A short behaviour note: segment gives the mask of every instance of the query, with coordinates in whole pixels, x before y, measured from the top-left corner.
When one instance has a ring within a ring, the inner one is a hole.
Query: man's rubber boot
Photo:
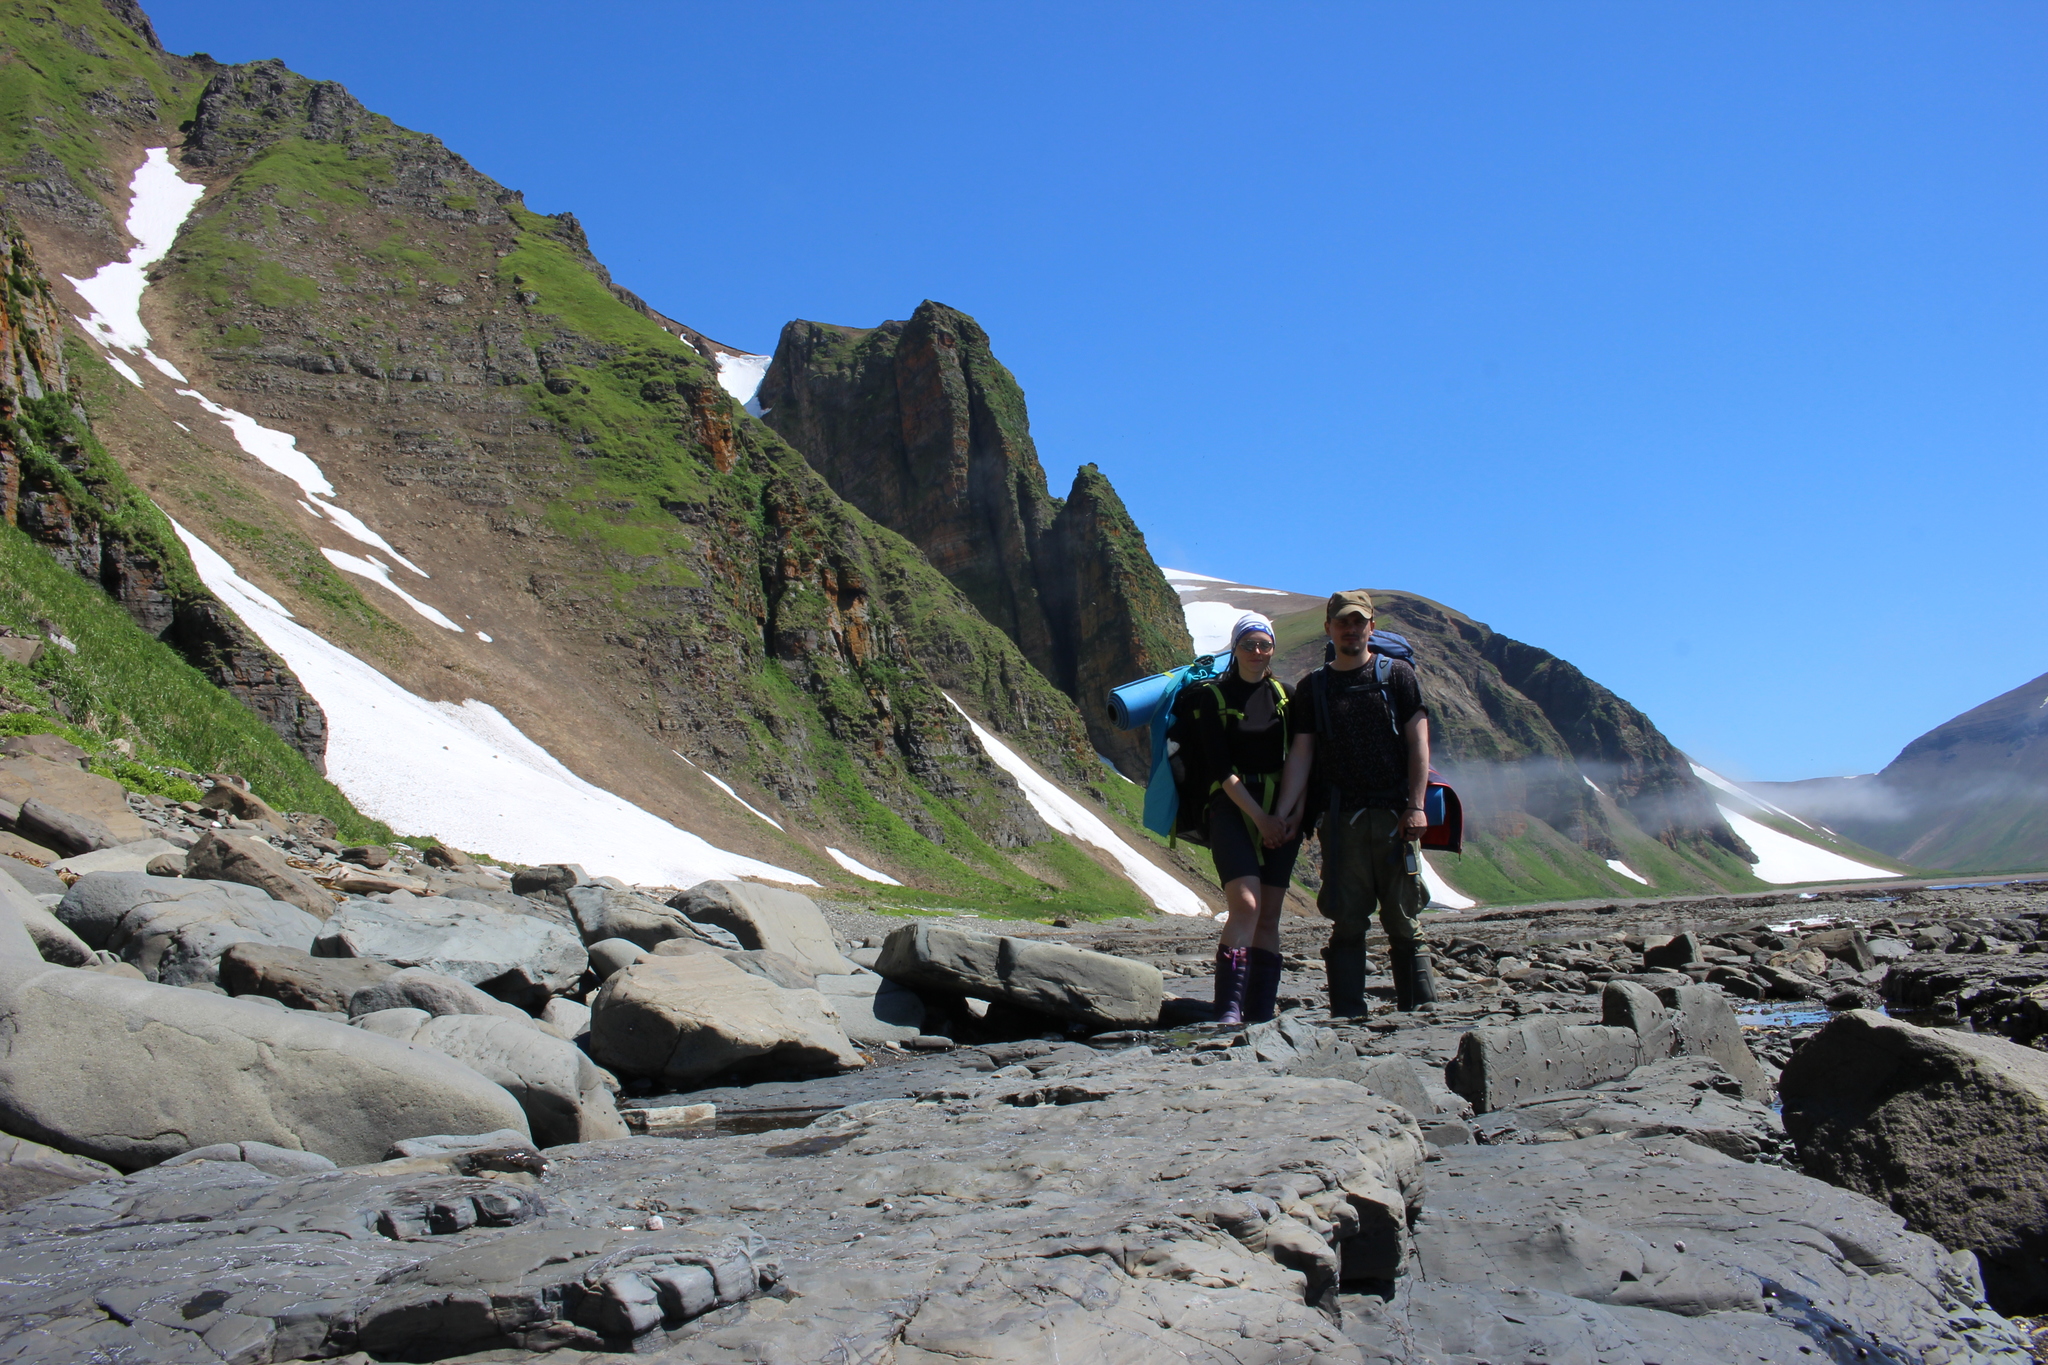
[[[1398,1011],[1407,1012],[1438,1000],[1431,959],[1426,947],[1416,943],[1404,944],[1390,945],[1390,961],[1395,984]]]
[[[1215,958],[1214,1022],[1236,1025],[1244,1022],[1244,1008],[1248,983],[1250,949],[1219,947]]]
[[[1278,990],[1283,966],[1280,954],[1252,947],[1249,951],[1248,981],[1242,1020],[1248,1023],[1266,1022],[1274,1017]]]
[[[1418,1008],[1424,1005],[1435,1003],[1438,999],[1437,989],[1433,971],[1432,957],[1426,946],[1419,945],[1411,961],[1411,982],[1414,1006]]]
[[[1329,1015],[1332,1019],[1365,1017],[1367,1013],[1364,991],[1367,968],[1365,946],[1362,940],[1354,944],[1326,946],[1322,951],[1326,971],[1329,999]]]

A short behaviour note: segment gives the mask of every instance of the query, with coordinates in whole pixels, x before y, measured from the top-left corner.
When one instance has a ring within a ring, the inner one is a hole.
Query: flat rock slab
[[[638,1138],[553,1149],[540,1177],[451,1174],[447,1162],[423,1158],[300,1178],[277,1178],[246,1164],[203,1162],[82,1188],[0,1217],[0,1359],[217,1360],[231,1335],[252,1360],[337,1356],[363,1349],[382,1359],[427,1360],[497,1349],[640,1352],[693,1361],[834,1360],[1356,1360],[1356,1352],[1312,1298],[1334,1306],[1336,1266],[1348,1242],[1377,1257],[1400,1256],[1410,1203],[1420,1199],[1423,1143],[1409,1119],[1349,1083],[1122,1057],[1051,1068],[1038,1078],[984,1080],[938,1101],[896,1100],[840,1112],[808,1129],[701,1140]]]
[[[1542,1145],[1450,1148],[1429,1167],[1430,1189],[1415,1228],[1414,1270],[1391,1304],[1362,1312],[1346,1328],[1368,1361],[1543,1359],[1612,1362],[1852,1361],[1995,1360],[2017,1364],[2030,1358],[2017,1328],[1977,1306],[1975,1286],[1945,1250],[1877,1203],[1770,1165],[1739,1163],[1677,1138],[1634,1141],[1601,1137]]]
[[[1609,1134],[1640,1138],[1679,1136],[1738,1160],[1781,1162],[1790,1149],[1782,1124],[1770,1107],[1745,1097],[1742,1087],[1709,1057],[1675,1057],[1648,1063],[1623,1078],[1583,1090],[1555,1093],[1490,1112],[1472,1125],[1481,1142],[1494,1145],[1567,1140]]]
[[[878,974],[910,988],[1005,1002],[1055,1018],[1101,1027],[1151,1026],[1158,1020],[1164,982],[1157,967],[1121,957],[1032,940],[967,933],[916,922],[893,931],[885,941],[875,969]]]
[[[1911,1025],[1861,1010],[1838,1016],[1793,1054],[1781,1079],[1785,1125],[1797,1144],[1802,1166],[1810,1174],[1884,1201],[1942,1244],[1978,1253],[1990,1301],[2004,1312],[2033,1313],[2048,1309],[2048,1054],[2003,1039]]]

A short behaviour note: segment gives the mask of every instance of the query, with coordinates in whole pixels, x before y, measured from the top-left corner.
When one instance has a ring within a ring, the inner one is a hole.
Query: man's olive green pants
[[[1421,917],[1429,896],[1419,872],[1420,855],[1416,845],[1397,837],[1402,812],[1367,808],[1356,812],[1332,812],[1321,824],[1323,884],[1317,900],[1319,912],[1334,923],[1330,944],[1332,950],[1363,944],[1376,908],[1387,935],[1397,948],[1407,949],[1422,939]]]

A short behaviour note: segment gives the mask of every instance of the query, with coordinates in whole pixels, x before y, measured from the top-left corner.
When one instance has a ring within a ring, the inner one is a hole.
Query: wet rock
[[[335,910],[335,897],[306,874],[290,866],[283,852],[261,839],[242,832],[212,830],[186,854],[186,876],[195,878],[234,882],[256,887],[277,900],[289,902],[319,919],[327,919]]]
[[[864,1064],[823,997],[814,991],[788,991],[711,954],[650,957],[609,978],[595,998],[589,1044],[594,1059],[623,1075],[658,1078],[678,1086],[690,1086],[739,1067],[755,1074],[773,1070],[820,1073],[858,1069]]]
[[[520,1005],[541,1006],[549,996],[570,990],[587,967],[588,955],[574,936],[546,920],[499,911],[480,905],[440,897],[391,903],[353,901],[328,920],[313,951],[320,956],[371,958],[403,967],[417,967],[478,986],[501,999]]]
[[[397,972],[397,967],[365,959],[339,959],[315,957],[301,949],[254,942],[241,942],[230,945],[220,957],[219,984],[233,996],[272,998],[290,1008],[347,1014],[351,997],[360,990]]]
[[[797,960],[811,973],[844,974],[857,969],[840,954],[829,926],[813,901],[798,893],[755,883],[736,881],[707,881],[678,894],[668,904],[692,920],[726,930],[735,937],[737,948],[775,952]]]
[[[1835,1018],[1793,1055],[1780,1081],[1785,1121],[1807,1172],[1891,1205],[1914,1227],[1954,1249],[1974,1251],[1981,1262],[1988,1298],[2004,1313],[2048,1311],[2048,1055],[1998,1038],[1914,1026],[1860,1009]]]
[[[1158,968],[1128,959],[1035,940],[972,934],[920,922],[901,927],[889,934],[875,968],[877,973],[909,988],[1003,1002],[1043,1015],[1101,1028],[1150,1026],[1158,1020],[1164,985]]]

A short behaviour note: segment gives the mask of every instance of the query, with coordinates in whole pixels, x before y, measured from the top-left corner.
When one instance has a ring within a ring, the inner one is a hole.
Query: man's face
[[[1334,642],[1339,653],[1351,657],[1361,656],[1366,652],[1367,644],[1372,628],[1372,619],[1358,612],[1349,612],[1326,622],[1326,634]]]

